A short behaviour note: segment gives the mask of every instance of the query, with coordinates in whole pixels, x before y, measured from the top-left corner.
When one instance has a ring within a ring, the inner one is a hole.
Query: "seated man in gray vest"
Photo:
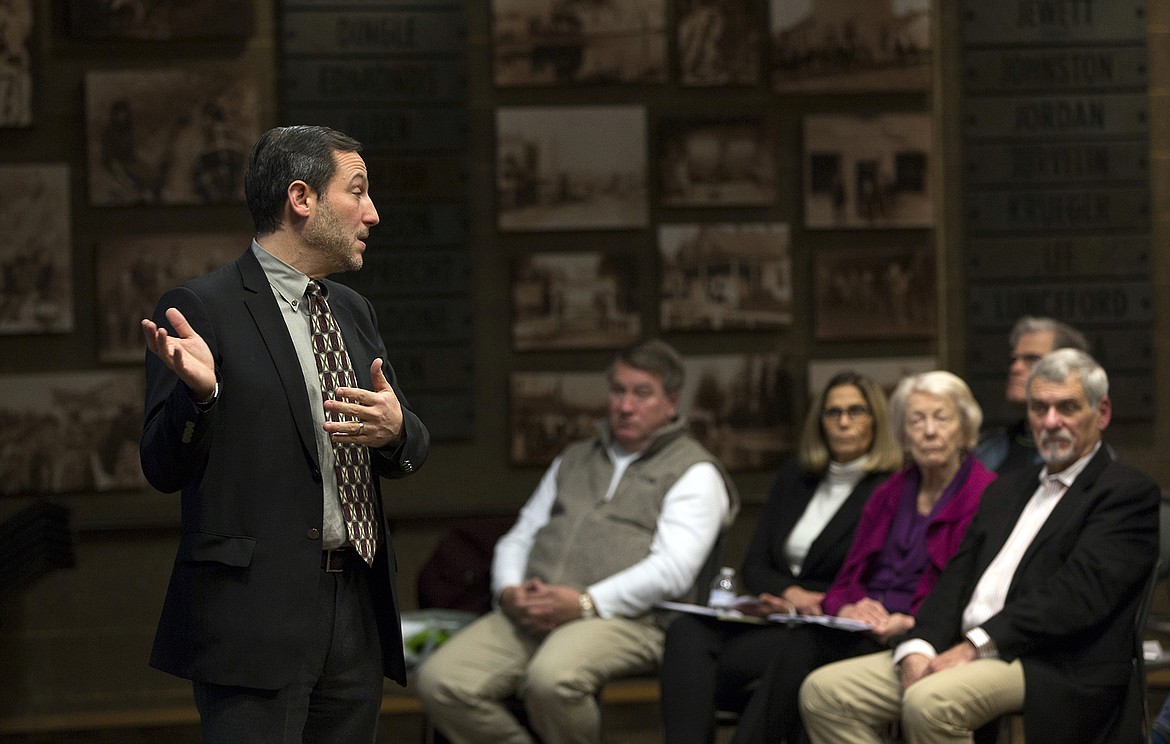
[[[493,557],[492,588],[497,608],[452,637],[426,660],[418,673],[418,689],[428,716],[453,743],[531,744],[533,737],[509,712],[503,701],[514,693],[524,702],[530,724],[544,744],[602,741],[596,694],[608,679],[656,671],[661,657],[664,635],[661,615],[652,609],[660,600],[694,600],[697,578],[721,531],[731,523],[739,505],[735,489],[721,464],[687,433],[686,422],[676,415],[684,372],[679,354],[663,341],[651,340],[619,353],[609,368],[608,415],[593,438],[573,443],[555,460],[520,513],[517,523],[497,544]]]

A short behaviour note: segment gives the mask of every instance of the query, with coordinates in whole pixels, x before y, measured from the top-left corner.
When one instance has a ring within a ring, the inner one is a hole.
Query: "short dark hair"
[[[317,193],[322,193],[336,172],[335,152],[361,152],[362,146],[358,141],[336,130],[322,126],[299,125],[269,129],[259,138],[252,149],[244,179],[245,194],[257,235],[266,235],[280,228],[289,184],[297,180],[303,181]]]
[[[660,379],[665,393],[671,395],[680,392],[685,380],[685,372],[680,354],[671,346],[665,342],[657,339],[651,339],[629,347],[617,353],[607,372],[607,379],[612,380],[615,364],[621,362],[637,369],[657,375]]]

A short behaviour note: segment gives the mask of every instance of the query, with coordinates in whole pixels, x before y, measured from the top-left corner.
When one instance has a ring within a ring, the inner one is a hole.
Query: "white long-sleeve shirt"
[[[691,466],[666,493],[648,557],[586,588],[600,617],[634,617],[644,614],[658,602],[679,596],[691,587],[713,546],[730,508],[730,500],[721,473],[712,463],[704,462]],[[516,524],[498,542],[494,551],[492,569],[492,592],[496,599],[505,587],[521,585],[526,578],[525,571],[536,534],[549,521],[556,494],[556,478],[562,460],[559,456],[546,472],[531,497],[521,510]],[[607,451],[614,466],[614,474],[605,498],[610,500],[626,468],[639,455],[623,453],[612,447]]]

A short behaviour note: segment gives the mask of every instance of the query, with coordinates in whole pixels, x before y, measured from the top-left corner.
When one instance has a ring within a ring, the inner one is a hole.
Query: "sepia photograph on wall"
[[[92,71],[86,75],[86,119],[90,202],[100,206],[155,204],[209,204],[243,201],[243,175],[251,145],[259,135],[256,80],[243,69],[228,67],[206,67],[193,69]]]
[[[793,447],[796,435],[793,407],[795,389],[788,360],[780,353],[745,353],[716,355],[684,356],[686,379],[680,398],[680,413],[686,416],[691,433],[730,470],[744,470],[776,467]]]
[[[510,379],[510,421],[511,433],[510,456],[512,464],[547,466],[573,441],[593,436],[596,432],[595,421],[606,418],[608,383],[604,371],[590,373],[570,372],[514,372]]]
[[[813,399],[838,372],[849,370],[862,374],[870,378],[889,396],[904,377],[938,369],[938,360],[932,356],[909,356],[905,357],[876,357],[829,359],[811,359],[808,365],[808,397]]]
[[[814,277],[815,337],[819,340],[929,339],[934,337],[937,304],[934,254],[932,248],[820,248],[813,253]]]
[[[773,87],[777,92],[841,92],[929,90],[931,85],[931,57],[933,49],[929,0],[769,0],[770,65]]]
[[[252,0],[96,0],[69,0],[69,28],[72,35],[83,38],[114,38],[159,40],[188,38],[243,37],[251,35],[253,28]]]
[[[793,296],[790,233],[788,225],[781,223],[742,223],[738,224],[660,224],[658,231],[660,262],[660,325],[663,330],[767,330],[791,325],[793,318]]]
[[[678,0],[675,4],[677,19],[676,35],[678,79],[683,86],[701,86],[756,85],[760,79],[761,61],[763,0]]]
[[[90,371],[74,373],[41,373],[0,377],[0,464],[0,495],[32,495],[139,488],[146,483],[139,462],[139,441],[142,430],[143,374],[139,371]]]
[[[664,83],[667,78],[666,0],[492,0],[493,80],[498,87]]]
[[[498,226],[501,231],[524,231],[637,228],[649,224],[646,190],[646,109],[635,106],[592,107],[506,107],[496,110],[497,136],[496,169]]]
[[[618,348],[630,345],[639,339],[642,327],[638,304],[638,273],[634,256],[591,252],[536,253],[517,259],[513,265],[512,283],[514,348],[523,351],[541,349]]]
[[[202,275],[239,257],[250,245],[251,237],[247,234],[165,234],[131,235],[102,239],[98,245],[97,260],[99,359],[104,362],[141,362],[144,356],[144,344],[139,320],[151,317],[163,293],[189,279]]]
[[[661,205],[670,207],[767,206],[776,201],[776,176],[774,135],[767,120],[760,118],[725,120],[665,118],[659,122],[657,162]]]
[[[30,164],[26,165],[0,165],[0,231],[5,237],[0,243],[0,334],[39,334],[68,332],[74,329],[70,189],[69,168],[63,164]]]
[[[813,115],[804,118],[805,227],[814,229],[931,227],[934,221],[929,179],[932,128],[930,115],[924,112],[873,116]]]
[[[9,0],[0,5],[0,42],[4,51],[0,56],[0,128],[19,128],[32,126],[32,65],[29,44],[33,27],[33,13],[30,0]]]

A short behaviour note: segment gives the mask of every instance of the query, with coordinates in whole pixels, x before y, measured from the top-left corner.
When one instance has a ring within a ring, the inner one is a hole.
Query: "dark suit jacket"
[[[1006,660],[1022,660],[1026,686],[1024,718],[1028,742],[1119,742],[1136,740],[1138,725],[1122,731],[1123,702],[1141,705],[1138,699],[1125,699],[1138,642],[1135,629],[1136,613],[1158,553],[1159,491],[1157,484],[1136,469],[1114,462],[1104,444],[1059,502],[1024,555],[1010,585],[1004,608],[982,625]],[[1039,466],[1004,475],[988,487],[963,542],[920,609],[912,636],[925,639],[941,652],[961,640],[961,615],[979,578],[1002,547],[1038,484]]]
[[[793,576],[784,554],[784,546],[792,529],[804,512],[822,478],[819,474],[809,473],[801,468],[796,458],[790,458],[780,469],[746,551],[742,571],[745,588],[754,595],[763,592],[779,595],[790,585],[796,584],[810,591],[826,591],[843,562],[864,504],[875,487],[889,477],[889,472],[871,472],[864,475],[846,500],[813,542],[803,563],[800,578]]]
[[[182,491],[182,534],[151,657],[153,667],[179,676],[219,684],[278,690],[292,679],[309,644],[321,570],[323,507],[322,481],[307,390],[294,348],[263,269],[250,250],[235,262],[168,292],[160,301],[153,320],[173,333],[163,314],[168,307],[178,307],[211,348],[221,386],[219,398],[207,413],[197,410],[185,385],[152,353],[147,353],[147,387],[141,460],[148,481],[161,492]],[[400,477],[421,466],[429,449],[429,433],[408,407],[389,365],[371,304],[346,286],[327,281],[330,304],[345,339],[360,386],[371,389],[370,364],[377,357],[404,408],[405,442],[391,451],[371,451],[371,463],[377,476]],[[386,677],[406,682],[395,583],[396,563],[384,513],[380,514],[386,541],[375,559],[371,582]],[[374,484],[381,508],[379,477]]]

